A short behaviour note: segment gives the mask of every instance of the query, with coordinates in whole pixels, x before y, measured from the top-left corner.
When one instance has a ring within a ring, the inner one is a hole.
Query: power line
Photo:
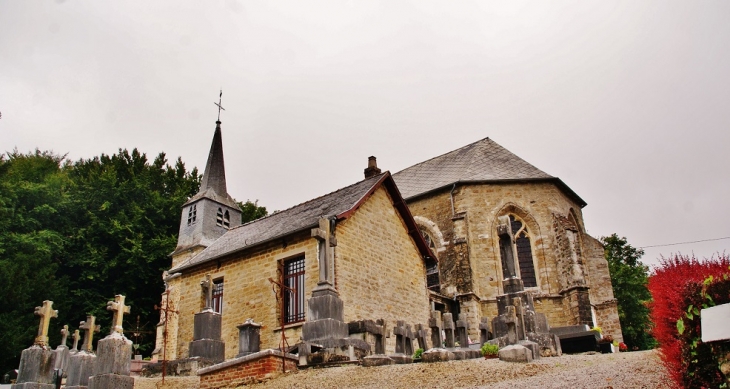
[[[655,245],[646,246],[638,247],[641,249],[647,248],[662,247],[679,245],[686,244],[698,243],[702,242],[717,241],[721,240],[730,239],[730,235],[729,237],[725,237],[710,239],[708,239],[693,241],[674,243]]]

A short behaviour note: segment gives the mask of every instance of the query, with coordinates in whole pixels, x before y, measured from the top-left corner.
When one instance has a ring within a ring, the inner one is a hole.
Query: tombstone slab
[[[51,350],[46,347],[35,345],[22,351],[17,380],[15,384],[11,386],[11,389],[29,389],[33,388],[44,389],[55,389],[54,381],[53,379],[56,354]]]
[[[446,349],[442,348],[433,348],[424,352],[421,357],[423,362],[429,363],[440,362],[445,362],[450,361],[455,359],[454,354],[450,351]]]
[[[396,364],[394,360],[388,356],[384,355],[369,355],[371,356],[364,357],[362,361],[362,366],[365,367],[380,366]]]
[[[261,324],[254,323],[252,319],[248,319],[244,324],[238,326],[239,332],[239,352],[237,357],[239,357],[255,353],[260,351],[260,332]]]
[[[66,389],[86,389],[89,384],[89,378],[93,375],[94,369],[94,363],[97,357],[93,354],[84,351],[80,351],[70,357],[67,374]]]
[[[533,359],[531,350],[521,345],[511,345],[503,348],[499,350],[499,358],[501,361],[512,362],[530,363]]]
[[[221,339],[221,327],[222,319],[221,315],[211,310],[206,310],[194,315],[194,331],[193,340],[189,346],[189,357],[200,357],[212,360],[218,362],[222,362],[225,358],[225,344]]]

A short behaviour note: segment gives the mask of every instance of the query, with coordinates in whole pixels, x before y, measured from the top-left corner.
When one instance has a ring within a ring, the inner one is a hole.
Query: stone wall
[[[425,281],[425,268],[419,252],[385,190],[380,188],[349,218],[339,223],[336,232],[338,244],[335,248],[335,284],[345,304],[345,322],[363,319],[385,319],[391,329],[397,319],[411,323],[428,323],[429,305]],[[219,262],[215,261],[170,281],[172,292],[170,299],[179,313],[171,316],[168,325],[168,359],[184,358],[188,356],[189,343],[193,340],[193,316],[203,308],[204,300],[199,283],[209,273],[214,281],[223,277],[224,286],[222,322],[222,339],[225,343],[225,359],[231,359],[238,354],[238,326],[249,317],[262,324],[260,336],[262,349],[278,348],[281,340],[278,305],[269,278],[278,279],[277,269],[281,261],[305,255],[305,298],[309,298],[318,281],[317,243],[308,230],[254,251],[246,251]],[[302,322],[286,326],[285,332],[290,346],[300,342]],[[387,350],[394,351],[394,339],[388,339]]]
[[[162,382],[162,378],[158,377],[153,378],[139,377],[134,377],[134,389],[199,389],[200,378],[196,375],[195,376],[179,377],[169,376],[165,378],[164,385]]]
[[[336,286],[344,303],[344,316],[346,322],[365,319],[385,319],[387,327],[392,329],[398,319],[411,324],[427,324],[430,310],[426,284],[424,263],[400,216],[392,205],[392,200],[384,188],[380,188],[348,219],[337,225],[337,246],[335,252],[335,272]],[[394,352],[395,345],[394,337],[386,341],[386,352]]]
[[[586,233],[580,207],[551,182],[529,182],[527,183],[471,184],[449,188],[409,201],[409,208],[419,224],[430,232],[436,230],[443,238],[443,242],[436,241],[441,276],[442,294],[453,297],[466,293],[474,293],[481,302],[481,315],[493,317],[497,312],[495,297],[502,293],[502,267],[496,230],[498,217],[510,213],[514,214],[524,221],[530,236],[534,266],[538,284],[536,288],[527,288],[535,294],[535,310],[546,315],[551,326],[564,326],[585,318],[587,314],[576,307],[571,314],[571,300],[561,293],[571,286],[587,285],[590,301],[594,305],[614,299],[602,246]],[[619,327],[617,317],[613,317],[608,307],[596,315],[597,319],[614,328]],[[468,244],[469,267],[459,261],[465,256],[456,250],[463,236]],[[566,232],[566,223],[570,225],[569,229],[575,230],[572,244]],[[577,257],[578,268],[573,267],[573,251]],[[583,278],[583,283],[575,279],[576,274]],[[461,220],[466,221],[465,226],[458,226]],[[452,213],[452,188],[454,209]]]
[[[204,300],[200,285],[206,274],[210,274],[213,280],[223,278],[222,339],[225,343],[225,358],[230,359],[238,354],[238,331],[237,326],[244,323],[246,319],[251,318],[262,325],[260,336],[261,348],[278,348],[280,340],[280,330],[278,307],[276,296],[268,279],[278,280],[277,272],[280,261],[303,255],[305,259],[305,293],[308,297],[318,280],[317,243],[307,231],[254,251],[236,255],[231,259],[211,263],[204,267],[185,274],[174,280],[174,286],[180,293],[176,308],[180,311],[177,315],[178,327],[177,336],[173,338],[177,348],[176,358],[187,358],[189,344],[193,339],[193,316],[204,308]],[[294,324],[287,329],[288,342],[291,346],[299,341],[301,324]]]

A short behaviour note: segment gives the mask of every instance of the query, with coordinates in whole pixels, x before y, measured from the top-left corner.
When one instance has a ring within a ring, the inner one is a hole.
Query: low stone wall
[[[297,370],[297,358],[290,354],[285,354],[278,350],[269,349],[245,356],[232,359],[216,365],[201,369],[198,372],[200,380],[200,389],[214,389],[228,387],[236,387],[240,385],[258,382],[273,378],[283,373],[282,366],[282,358],[284,358],[286,370],[288,372]]]
[[[191,376],[183,377],[170,376],[165,377],[164,384],[162,384],[162,377],[149,378],[143,377],[135,377],[134,385],[134,389],[198,389],[200,386],[200,378],[197,376]]]

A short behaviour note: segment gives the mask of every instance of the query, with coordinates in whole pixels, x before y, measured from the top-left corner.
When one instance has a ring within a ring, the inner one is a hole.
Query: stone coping
[[[218,364],[206,367],[198,370],[197,372],[198,376],[207,374],[243,363],[253,361],[268,356],[274,356],[287,358],[298,363],[298,358],[292,354],[284,353],[276,349],[267,349],[251,354],[231,359]]]

